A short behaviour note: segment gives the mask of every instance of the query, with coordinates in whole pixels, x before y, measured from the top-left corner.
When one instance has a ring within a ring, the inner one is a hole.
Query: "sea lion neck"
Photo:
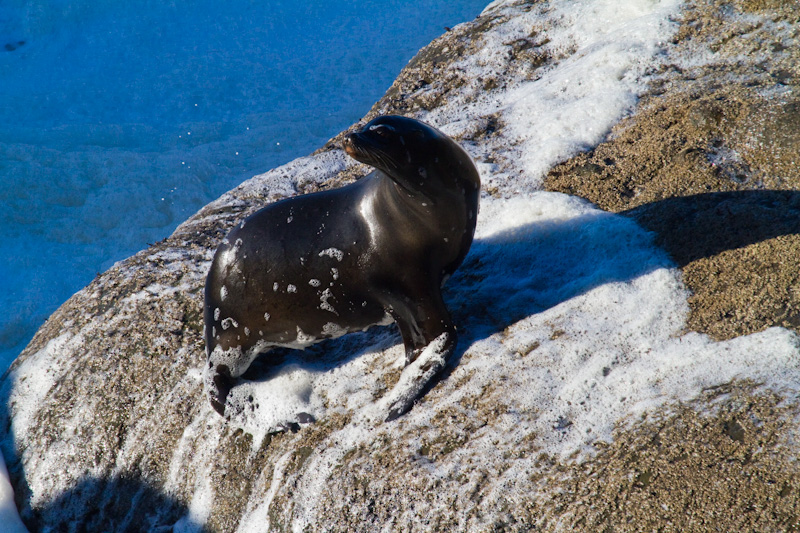
[[[381,170],[376,170],[370,178],[373,182],[374,194],[377,201],[389,211],[398,211],[410,215],[417,212],[417,216],[429,218],[435,214],[433,212],[439,202],[437,198],[418,187],[414,187],[394,178]]]

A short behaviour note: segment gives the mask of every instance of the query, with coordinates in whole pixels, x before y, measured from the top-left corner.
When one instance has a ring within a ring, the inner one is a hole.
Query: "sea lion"
[[[233,229],[216,251],[206,282],[204,313],[207,356],[206,387],[213,408],[224,417],[227,394],[255,358],[274,347],[305,348],[313,343],[377,325],[397,323],[404,343],[407,366],[429,347],[418,374],[398,383],[385,417],[389,421],[406,412],[427,384],[443,367],[456,346],[456,329],[441,296],[441,286],[465,258],[473,239],[478,211],[480,177],[470,157],[456,142],[424,122],[400,116],[380,116],[344,138],[343,148],[351,157],[376,169],[348,186],[286,199],[262,208]],[[310,417],[298,412],[299,422]]]

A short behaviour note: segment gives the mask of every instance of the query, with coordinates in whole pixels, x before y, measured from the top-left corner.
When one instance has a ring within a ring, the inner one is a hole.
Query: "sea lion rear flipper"
[[[213,368],[209,371],[214,373],[210,375],[209,386],[207,392],[209,396],[210,402],[215,411],[223,417],[225,413],[225,406],[227,397],[234,383],[234,379],[230,375],[227,365],[218,365],[214,370]]]

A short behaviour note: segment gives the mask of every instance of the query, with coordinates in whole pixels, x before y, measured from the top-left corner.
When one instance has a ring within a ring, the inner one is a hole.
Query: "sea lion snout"
[[[346,153],[351,157],[355,157],[356,153],[355,143],[354,142],[355,134],[351,132],[344,136],[342,143],[343,148]]]

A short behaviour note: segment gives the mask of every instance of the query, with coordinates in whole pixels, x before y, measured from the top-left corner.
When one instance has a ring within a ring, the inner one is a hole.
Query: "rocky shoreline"
[[[254,178],[203,209],[167,239],[111,268],[53,314],[4,377],[3,448],[22,517],[31,531],[80,524],[85,529],[247,531],[269,523],[271,530],[453,530],[615,530],[622,531],[791,530],[800,526],[800,474],[795,437],[800,406],[796,389],[774,390],[746,376],[709,386],[692,398],[676,398],[633,419],[620,420],[611,440],[593,440],[591,452],[562,457],[547,451],[535,430],[523,431],[539,414],[518,409],[499,384],[466,393],[478,355],[465,353],[462,364],[429,393],[414,414],[391,430],[356,426],[347,404],[332,406],[329,416],[297,433],[260,436],[225,423],[204,404],[199,372],[204,365],[201,306],[203,280],[214,249],[229,227],[268,200],[338,186],[365,172],[341,153],[338,136],[314,154]],[[447,124],[446,132],[465,144],[480,166],[489,197],[499,200],[515,197],[515,177],[540,181],[542,189],[583,198],[601,209],[637,222],[669,254],[690,294],[685,329],[723,342],[761,331],[783,338],[800,331],[800,99],[800,10],[795,3],[766,0],[728,2],[696,0],[683,6],[672,22],[676,27],[656,66],[645,66],[647,85],[632,110],[595,144],[564,160],[551,162],[541,179],[522,172],[519,154],[526,144],[504,112],[476,113],[458,121],[460,111],[487,107],[520,81],[536,79],[549,65],[572,57],[548,39],[550,28],[521,24],[527,15],[550,5],[517,1],[492,4],[477,20],[454,28],[422,50],[363,120],[384,113],[411,114]],[[341,352],[368,359],[376,396],[398,376],[391,358],[397,335],[387,331],[343,338]],[[484,340],[501,350],[515,324],[508,320]],[[556,342],[573,333],[552,324],[546,340]],[[534,366],[537,343],[516,354]],[[479,265],[465,264],[464,277],[484,275]],[[468,61],[480,62],[483,75],[475,77]],[[469,322],[473,310],[454,311]],[[490,37],[501,44],[487,52]]]

